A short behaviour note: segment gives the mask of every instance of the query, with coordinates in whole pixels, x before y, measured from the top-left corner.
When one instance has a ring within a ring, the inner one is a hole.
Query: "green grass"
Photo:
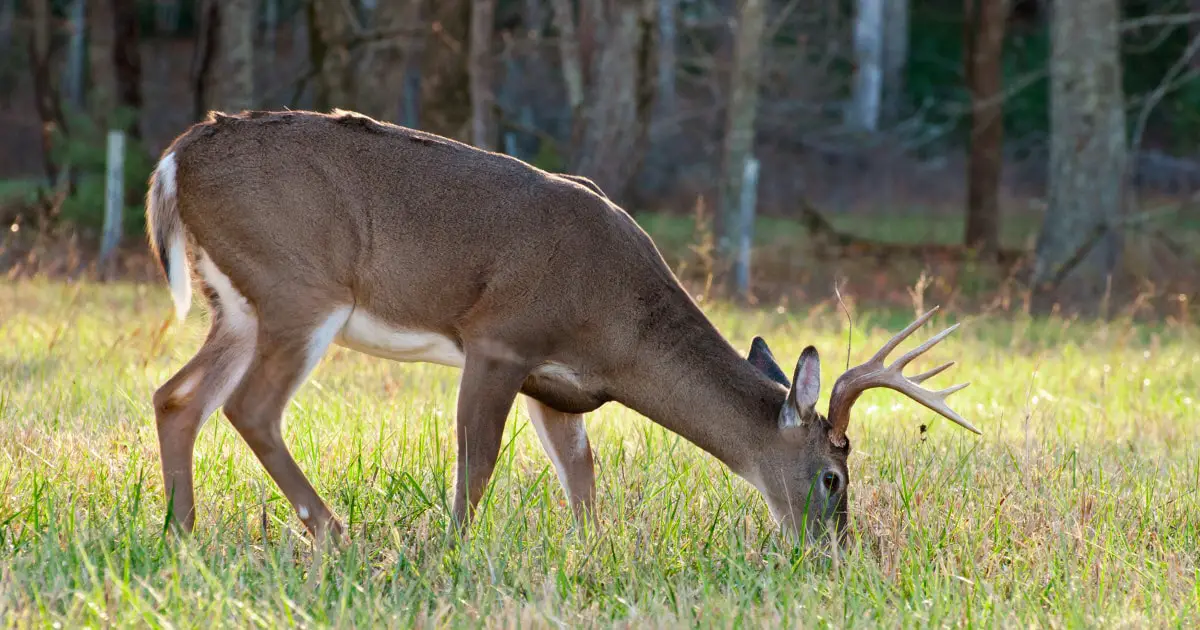
[[[970,319],[924,363],[951,357],[960,364],[938,383],[969,379],[974,385],[950,399],[985,435],[977,438],[888,391],[874,390],[860,399],[851,432],[852,547],[837,560],[791,548],[776,536],[763,503],[752,489],[691,445],[614,403],[588,417],[597,456],[601,536],[587,541],[574,535],[562,492],[521,407],[514,411],[498,469],[471,541],[455,552],[446,544],[447,494],[453,481],[455,370],[433,366],[395,364],[336,349],[290,405],[285,435],[303,469],[349,527],[354,545],[316,563],[291,509],[226,420],[216,414],[201,434],[197,456],[198,520],[196,537],[181,545],[162,535],[164,508],[150,394],[196,350],[206,327],[202,310],[156,339],[170,308],[163,286],[69,285],[37,281],[0,284],[0,616],[5,626],[338,627],[467,626],[838,627],[956,626],[1191,627],[1200,616],[1200,439],[1200,340],[1194,327],[1035,321],[1019,315]],[[829,313],[741,311],[713,305],[714,322],[741,348],[760,332],[788,362],[809,342],[823,350],[826,388],[846,362],[843,321]],[[859,313],[851,359],[860,361],[912,314]]]

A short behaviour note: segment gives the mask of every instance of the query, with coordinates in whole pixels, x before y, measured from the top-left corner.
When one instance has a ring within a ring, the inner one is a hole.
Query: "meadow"
[[[315,556],[293,511],[219,411],[203,429],[197,448],[197,531],[185,542],[163,534],[164,507],[151,395],[198,347],[207,325],[203,308],[194,308],[186,325],[163,326],[172,310],[162,285],[70,283],[36,279],[0,282],[0,617],[5,627],[678,627],[1194,627],[1200,616],[1200,336],[1194,323],[1035,319],[1017,312],[972,315],[946,310],[904,347],[956,320],[964,325],[911,371],[953,358],[959,364],[934,383],[973,382],[950,402],[984,432],[975,436],[888,390],[872,390],[858,404],[851,429],[851,541],[835,556],[791,546],[778,535],[758,494],[701,450],[613,403],[587,419],[597,463],[599,534],[581,537],[521,404],[512,411],[500,463],[468,542],[454,549],[447,534],[454,456],[453,412],[458,372],[447,367],[393,364],[335,347],[289,407],[285,435],[301,466],[348,526],[352,542],[342,553]],[[705,303],[715,323],[739,349],[760,333],[788,366],[810,342],[822,351],[825,391],[847,363],[847,322],[835,309],[747,308]],[[849,361],[858,363],[914,316],[913,308],[856,309]]]

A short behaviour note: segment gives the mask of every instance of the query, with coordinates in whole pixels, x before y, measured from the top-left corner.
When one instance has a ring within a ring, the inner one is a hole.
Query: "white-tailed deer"
[[[457,474],[452,517],[465,527],[493,471],[507,417],[518,394],[523,394],[534,426],[579,519],[590,513],[594,494],[593,459],[582,416],[611,400],[626,405],[712,454],[763,493],[771,512],[787,529],[815,536],[833,522],[838,536],[845,532],[849,444],[845,436],[854,400],[869,387],[891,387],[972,431],[977,431],[945,405],[944,397],[960,387],[930,393],[916,385],[948,366],[908,379],[900,374],[906,363],[952,332],[947,330],[885,368],[882,359],[933,314],[921,316],[864,365],[848,371],[834,385],[828,418],[814,410],[819,390],[819,356],[811,346],[801,354],[790,382],[758,337],[745,359],[723,338],[681,286],[646,233],[587,179],[548,173],[503,155],[353,114],[288,111],[214,115],[186,131],[165,151],[151,179],[146,215],[151,243],[163,266],[180,320],[189,311],[193,263],[212,312],[211,329],[199,353],[153,395],[170,518],[187,532],[194,526],[193,447],[202,423],[220,406],[316,539],[340,534],[341,526],[292,458],[281,436],[281,419],[286,403],[333,343],[382,358],[443,364],[462,368],[457,407]]]

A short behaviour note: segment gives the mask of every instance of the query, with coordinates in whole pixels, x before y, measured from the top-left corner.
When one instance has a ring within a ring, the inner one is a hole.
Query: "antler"
[[[934,307],[892,338],[866,363],[850,369],[837,379],[831,395],[828,418],[832,425],[829,437],[834,446],[842,447],[846,445],[845,433],[850,419],[850,411],[854,403],[863,392],[871,388],[884,387],[898,391],[965,428],[977,434],[982,433],[947,406],[945,400],[950,395],[966,387],[969,383],[955,385],[942,390],[932,391],[923,388],[918,385],[952,366],[955,362],[950,362],[910,378],[904,376],[901,371],[914,359],[927,351],[954,331],[960,324],[955,324],[894,361],[891,365],[885,367],[883,362],[894,349],[917,329],[929,320],[939,307]]]

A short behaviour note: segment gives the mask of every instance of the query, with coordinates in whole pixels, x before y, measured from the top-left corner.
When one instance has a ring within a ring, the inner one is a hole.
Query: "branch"
[[[1146,99],[1139,113],[1130,142],[1130,155],[1135,156],[1139,154],[1145,130],[1152,111],[1165,97],[1167,93],[1180,84],[1173,84],[1178,75],[1196,75],[1198,70],[1194,69],[1184,74],[1183,69],[1188,68],[1192,59],[1200,50],[1200,35],[1193,37],[1184,51],[1164,76],[1162,80]],[[1136,160],[1130,160],[1126,171],[1133,169]]]
[[[1073,269],[1080,264],[1105,235],[1112,231],[1135,228],[1140,227],[1158,218],[1178,213],[1182,209],[1182,204],[1178,206],[1171,206],[1126,216],[1116,221],[1098,223],[1085,239],[1067,260],[1062,263],[1049,281],[1043,284],[1042,288],[1048,292],[1055,292]],[[1193,200],[1200,198],[1199,194],[1192,196]]]
[[[1120,30],[1124,32],[1149,27],[1175,27],[1188,25],[1194,22],[1200,22],[1200,12],[1188,12],[1190,13],[1177,14],[1155,15],[1124,21],[1120,23]]]

